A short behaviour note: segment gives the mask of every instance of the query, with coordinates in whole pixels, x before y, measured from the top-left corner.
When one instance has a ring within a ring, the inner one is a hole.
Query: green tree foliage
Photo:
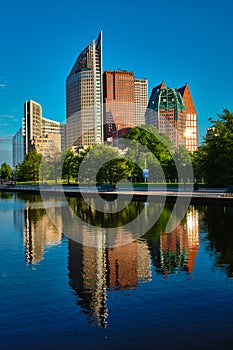
[[[72,150],[69,149],[65,151],[64,156],[63,164],[62,169],[62,177],[63,179],[67,179],[68,184],[70,184],[70,181],[74,172],[75,161],[77,161],[77,158]]]
[[[33,150],[29,151],[22,163],[19,164],[16,175],[18,181],[38,181],[39,179],[39,172],[42,155],[38,154],[36,150]]]
[[[182,176],[182,180],[186,182],[187,181],[193,178],[192,169],[192,160],[188,151],[185,145],[180,145],[176,150],[175,148],[174,157],[176,165],[176,169],[179,169],[179,175]]]
[[[0,171],[0,178],[7,181],[8,180],[12,177],[13,173],[11,166],[5,162],[1,164]]]
[[[159,172],[160,166],[162,167],[164,173],[166,178],[177,177],[176,174],[174,162],[172,156],[174,152],[174,147],[170,140],[165,134],[159,133],[157,129],[150,125],[146,125],[148,126],[133,127],[125,137],[135,142],[135,147],[131,147],[130,151],[130,158],[135,152],[135,158],[139,159],[139,166],[137,165],[134,166],[133,172],[142,178],[142,170],[145,166],[145,165],[149,168],[154,167],[154,172]],[[148,150],[148,154],[139,154],[140,150],[139,144],[145,146]],[[152,154],[156,157],[157,161],[150,155]],[[153,181],[156,179],[150,179]],[[146,159],[146,165],[145,162],[145,157]]]
[[[49,180],[53,182],[57,183],[58,179],[60,180],[62,177],[62,163],[64,158],[62,153],[55,147],[50,147],[47,151],[45,157],[42,157],[40,167],[40,181]]]
[[[125,158],[121,156],[118,150],[112,147],[100,144],[95,146],[90,150],[90,154],[87,153],[83,160],[85,167],[83,171],[81,171],[80,178],[82,182],[86,180],[90,183],[95,183],[99,184],[106,183],[116,183],[122,179],[127,179],[131,172],[130,168],[129,163]],[[96,174],[96,178],[94,178],[93,174]],[[99,166],[100,162],[103,165]]]
[[[222,114],[217,116],[220,118],[217,120],[209,119],[212,126],[209,130],[207,135],[205,138],[203,144],[199,148],[198,152],[194,156],[195,170],[201,174],[204,178],[208,185],[213,186],[227,186],[233,183],[233,115],[228,109],[224,109]]]
[[[62,178],[67,180],[68,184],[70,184],[71,179],[75,180],[77,183],[79,174],[79,168],[82,161],[91,148],[89,146],[88,148],[84,150],[80,150],[77,154],[73,152],[73,151],[69,149],[65,150],[62,156]]]

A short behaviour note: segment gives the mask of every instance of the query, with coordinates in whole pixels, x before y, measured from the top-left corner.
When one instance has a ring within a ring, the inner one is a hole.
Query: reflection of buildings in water
[[[150,263],[150,256],[148,248],[146,244],[142,241],[135,241],[126,245],[110,248],[107,251],[108,280],[108,287],[117,287],[120,289],[130,289],[135,288],[140,280],[149,280],[151,276]]]
[[[107,322],[106,288],[106,279],[105,275],[106,265],[106,253],[105,249],[97,249],[93,247],[84,246],[70,239],[68,245],[69,253],[68,258],[69,280],[70,285],[79,297],[77,304],[81,307],[83,312],[89,315],[89,321],[106,328]]]
[[[53,246],[59,244],[61,240],[61,231],[56,228],[51,221],[45,210],[40,208],[36,209],[29,206],[24,208],[24,243],[26,250],[26,261],[29,263],[34,264],[38,262],[43,259],[44,250],[45,246]],[[58,222],[60,217],[60,227],[62,227],[62,219],[58,212],[57,218]]]
[[[14,210],[13,213],[13,219],[14,225],[18,230],[20,232],[24,232],[24,213],[22,209],[18,209],[20,210]]]
[[[69,251],[68,267],[69,271],[70,285],[79,297],[77,304],[81,307],[83,312],[89,315],[89,321],[103,327],[107,327],[108,310],[106,300],[107,288],[128,289],[135,288],[140,280],[148,281],[151,277],[150,262],[150,255],[147,246],[144,242],[133,242],[124,246],[110,248],[96,248],[80,244],[70,239],[68,247]],[[105,245],[105,237],[103,237],[102,247]]]
[[[199,245],[199,221],[198,210],[191,206],[187,212],[185,218],[185,222],[179,224],[172,232],[168,234],[162,233],[160,237],[160,260],[156,267],[161,272],[166,275],[169,273],[171,273],[182,270],[192,273],[195,261],[195,258],[198,251]]]
[[[186,218],[186,227],[188,239],[188,246],[189,252],[188,256],[187,265],[188,272],[192,272],[193,270],[194,265],[196,256],[198,251],[200,242],[199,233],[200,232],[199,227],[199,214],[197,208],[196,210],[194,206],[193,205],[187,213]]]

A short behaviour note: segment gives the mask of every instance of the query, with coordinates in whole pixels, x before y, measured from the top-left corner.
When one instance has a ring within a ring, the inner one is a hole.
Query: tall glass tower
[[[146,116],[146,124],[150,124],[156,127],[160,133],[166,134],[171,140],[175,147],[179,147],[181,144],[185,144],[186,118],[186,107],[183,98],[178,90],[166,87],[163,81],[159,86],[153,88],[149,102],[147,111]]]
[[[67,127],[66,134],[66,147],[70,148],[74,146],[85,147],[104,142],[103,141],[103,123],[102,100],[102,32],[100,32],[98,39],[91,42],[80,54],[77,59],[66,80],[66,123]]]

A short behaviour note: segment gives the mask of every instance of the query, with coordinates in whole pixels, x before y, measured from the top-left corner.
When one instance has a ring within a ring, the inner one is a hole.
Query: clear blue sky
[[[214,117],[226,107],[233,112],[233,29],[232,22],[233,4],[232,0],[215,1],[195,0],[164,1],[152,0],[137,1],[119,0],[114,2],[106,1],[92,1],[65,0],[57,1],[46,0],[35,1],[24,0],[20,1],[2,1],[0,7],[0,27],[1,31],[0,68],[0,164],[4,161],[11,163],[11,137],[20,128],[23,115],[23,105],[26,100],[32,99],[40,103],[43,109],[43,116],[59,121],[65,121],[65,80],[78,55],[92,40],[97,38],[99,31],[103,30],[103,70],[120,68],[135,72],[135,76],[149,78],[149,96],[152,88],[163,80],[170,87],[180,87],[188,82],[199,117],[199,144],[205,135],[209,117]]]

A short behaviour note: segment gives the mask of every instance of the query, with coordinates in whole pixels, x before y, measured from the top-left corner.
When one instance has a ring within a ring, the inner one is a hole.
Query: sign
[[[144,178],[148,178],[149,176],[149,169],[143,169],[143,176]]]

